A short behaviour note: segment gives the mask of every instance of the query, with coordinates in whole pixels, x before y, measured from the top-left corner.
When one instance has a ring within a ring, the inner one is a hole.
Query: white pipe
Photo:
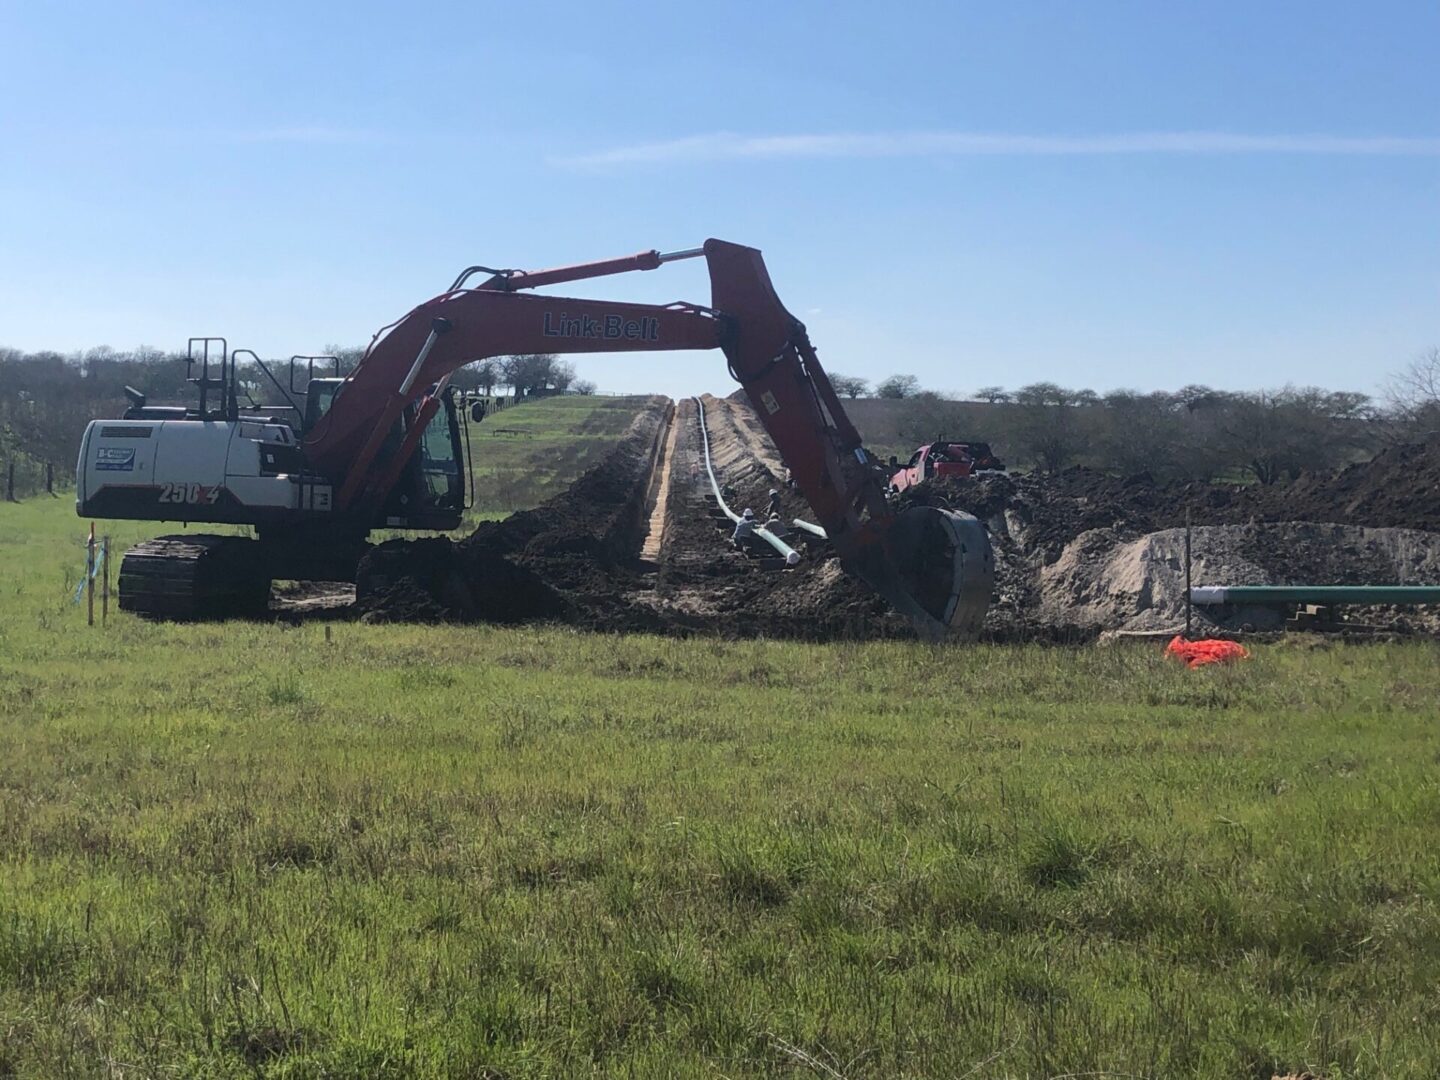
[[[792,520],[792,525],[797,528],[821,539],[828,540],[828,534],[824,528],[815,524],[797,518]]]
[[[1228,602],[1228,588],[1221,586],[1196,586],[1191,588],[1190,593],[1191,602],[1198,605],[1220,605]]]
[[[723,498],[711,464],[710,448],[708,438],[708,430],[705,420],[703,404],[698,397],[694,399],[699,413],[706,469],[714,497],[718,505],[732,522],[738,523],[743,519],[726,504]],[[801,558],[800,554],[766,529],[757,525],[754,530],[755,535],[761,538],[784,557],[787,566],[797,565]]]

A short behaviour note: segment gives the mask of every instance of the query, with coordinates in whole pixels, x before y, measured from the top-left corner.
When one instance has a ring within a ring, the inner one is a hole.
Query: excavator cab
[[[449,529],[458,527],[466,504],[465,476],[460,414],[456,406],[454,391],[443,394],[443,405],[428,422],[406,473],[416,497],[400,507],[408,517],[415,518],[417,513],[423,517],[415,527],[429,529]],[[387,503],[387,513],[396,499],[393,492]]]
[[[442,406],[429,421],[413,455],[386,499],[377,527],[407,528],[445,531],[459,527],[467,501],[465,458],[461,416],[452,391],[442,395]],[[307,382],[301,439],[328,412],[345,384],[345,378],[316,377]],[[380,449],[381,462],[400,449],[411,415],[395,422]]]
[[[320,418],[329,410],[345,381],[338,377],[316,377],[309,380],[306,386],[305,409],[300,433],[302,437],[310,432]]]

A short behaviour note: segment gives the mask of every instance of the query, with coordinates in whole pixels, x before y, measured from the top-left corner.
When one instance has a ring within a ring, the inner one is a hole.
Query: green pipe
[[[1295,586],[1199,586],[1191,589],[1191,601],[1199,605],[1222,604],[1254,604],[1259,605],[1300,603],[1338,605],[1349,604],[1383,604],[1406,605],[1440,604],[1440,586],[1322,586],[1299,585]]]

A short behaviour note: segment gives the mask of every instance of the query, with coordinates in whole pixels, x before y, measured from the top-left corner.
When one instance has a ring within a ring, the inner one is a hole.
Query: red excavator
[[[141,544],[124,556],[119,581],[121,608],[157,617],[210,618],[263,611],[272,579],[353,581],[371,530],[385,528],[449,530],[458,527],[465,504],[465,457],[450,379],[469,362],[506,354],[720,349],[848,572],[867,582],[928,637],[977,631],[993,590],[993,566],[987,533],[975,518],[925,506],[897,512],[886,500],[888,470],[863,448],[800,323],[779,302],[758,249],[711,239],[698,249],[655,252],[536,272],[469,266],[448,289],[380,331],[352,373],[310,377],[300,398],[294,380],[294,357],[289,390],[259,357],[214,338],[191,339],[199,408],[151,406],[136,392],[123,419],[92,421],[84,434],[77,472],[77,511],[88,517],[252,525],[254,537],[193,534],[161,537]],[[533,293],[540,287],[658,267],[689,258],[705,258],[713,290],[709,306],[681,302],[660,306],[578,299]],[[239,404],[235,360],[244,354],[265,373],[285,398],[283,405]]]

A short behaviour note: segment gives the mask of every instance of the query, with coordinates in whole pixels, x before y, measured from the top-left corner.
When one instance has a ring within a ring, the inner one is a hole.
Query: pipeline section
[[[811,535],[823,540],[828,540],[828,534],[824,528],[818,525],[797,518],[792,520],[792,526]]]
[[[1313,604],[1322,605],[1367,604],[1417,605],[1440,604],[1440,586],[1197,586],[1190,589],[1191,602],[1197,605],[1249,604],[1256,605]]]
[[[738,523],[742,518],[725,503],[712,467],[710,446],[703,404],[697,396],[694,400],[699,414],[706,471],[708,476],[713,495],[718,506],[733,523]],[[787,566],[797,565],[801,555],[763,527],[756,526],[753,533],[772,547],[777,553],[783,557]]]

